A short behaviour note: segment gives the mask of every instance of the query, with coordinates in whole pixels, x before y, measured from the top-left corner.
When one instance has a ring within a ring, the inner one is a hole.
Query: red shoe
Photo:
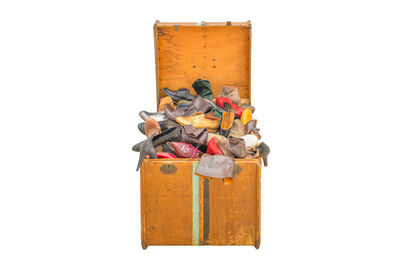
[[[244,109],[232,103],[233,102],[229,99],[224,97],[220,97],[216,98],[216,103],[219,107],[223,108],[223,105],[226,103],[230,104],[233,108],[235,111],[235,113],[236,117],[240,117]]]
[[[222,150],[216,142],[215,139],[215,137],[211,138],[208,144],[208,145],[206,153],[212,155],[224,155],[223,151]]]
[[[200,158],[203,153],[199,150],[191,145],[187,143],[181,142],[171,142],[171,144],[175,151],[178,156],[182,158]]]
[[[157,157],[160,158],[177,158],[176,156],[170,153],[164,152],[160,152],[156,153]]]

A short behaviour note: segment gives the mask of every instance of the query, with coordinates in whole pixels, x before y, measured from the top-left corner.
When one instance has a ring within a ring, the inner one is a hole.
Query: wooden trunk
[[[145,159],[141,167],[141,228],[143,249],[150,245],[252,245],[258,248],[260,244],[260,193],[261,159],[235,159],[235,175],[233,183],[225,185],[221,179],[205,178],[193,174],[200,159]],[[241,23],[161,23],[157,21],[154,26],[155,53],[157,88],[157,110],[161,96],[165,96],[161,89],[167,87],[174,90],[184,87],[188,88],[195,94],[192,84],[198,78],[210,80],[215,99],[223,86],[237,87],[244,102],[251,103],[250,84],[251,22]]]

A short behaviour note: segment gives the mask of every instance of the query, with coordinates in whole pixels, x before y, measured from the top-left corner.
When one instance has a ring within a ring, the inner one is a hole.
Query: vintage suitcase
[[[252,245],[259,249],[260,243],[260,193],[261,159],[235,159],[235,175],[233,183],[225,185],[222,179],[209,179],[193,174],[200,159],[145,159],[141,168],[141,226],[142,248],[146,249],[148,245]],[[154,28],[155,53],[157,88],[157,109],[161,97],[165,96],[161,88],[167,87],[174,90],[184,87],[188,88],[195,94],[191,85],[198,78],[209,80],[215,97],[218,97],[220,89],[224,86],[233,86],[238,88],[242,98],[251,103],[250,88],[251,22],[241,23],[161,23],[156,21]]]

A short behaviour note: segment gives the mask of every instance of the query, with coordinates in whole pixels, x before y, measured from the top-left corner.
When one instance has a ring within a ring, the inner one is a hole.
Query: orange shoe
[[[248,124],[246,123],[252,120],[252,113],[251,109],[247,108],[245,108],[241,115],[240,121],[241,120],[244,126],[245,125]]]

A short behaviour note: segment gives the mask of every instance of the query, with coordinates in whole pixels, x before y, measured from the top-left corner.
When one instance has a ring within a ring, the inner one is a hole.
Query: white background
[[[0,1],[0,266],[400,266],[400,93],[400,8],[396,1],[109,1]],[[153,24],[156,19],[163,21],[253,21],[252,71],[252,96],[263,137],[271,148],[269,167],[262,170],[262,236],[260,250],[249,247],[150,247],[144,252],[140,245],[140,214],[139,173],[135,171],[138,156],[130,147],[144,137],[137,131],[138,111],[155,109],[155,81]]]

